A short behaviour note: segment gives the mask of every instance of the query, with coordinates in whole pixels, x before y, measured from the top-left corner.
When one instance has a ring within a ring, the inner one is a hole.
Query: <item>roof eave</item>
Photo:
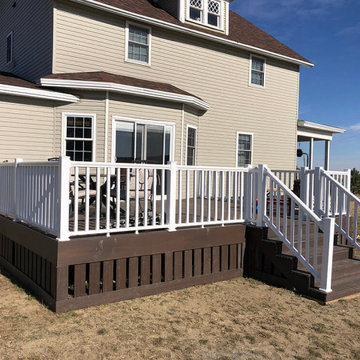
[[[18,86],[0,84],[0,94],[12,96],[17,96],[33,98],[48,100],[65,102],[74,103],[80,100],[76,96],[69,94],[62,93],[56,92],[40,89],[36,89]]]
[[[276,53],[256,47],[249,45],[222,38],[196,30],[187,28],[160,20],[138,14],[109,5],[101,3],[95,0],[69,0],[73,2],[85,5],[129,18],[135,20],[140,20],[148,24],[154,25],[168,29],[176,30],[186,34],[190,34],[201,38],[210,39],[219,43],[225,44],[270,57],[311,68],[315,65],[313,63],[297,59]]]
[[[41,78],[40,81],[40,85],[48,87],[67,88],[87,90],[95,90],[115,92],[135,96],[154,98],[161,100],[186,104],[203,111],[207,111],[210,107],[210,105],[204,101],[194,96],[175,93],[147,88],[119,84],[111,82],[90,81],[61,79]]]
[[[320,124],[303,120],[298,120],[298,126],[303,128],[315,130],[319,130],[327,132],[331,132],[333,134],[340,134],[346,132],[346,129],[331,126],[327,125]]]

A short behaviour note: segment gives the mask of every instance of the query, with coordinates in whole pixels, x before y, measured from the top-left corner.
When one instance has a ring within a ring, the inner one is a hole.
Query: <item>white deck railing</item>
[[[56,161],[26,163],[19,159],[13,163],[0,163],[0,213],[56,236],[58,240],[68,240],[73,236],[79,236],[163,229],[173,231],[183,227],[248,223],[267,224],[320,283],[321,288],[328,292],[331,288],[331,270],[334,227],[358,248],[358,220],[360,200],[350,192],[350,172],[327,172],[320,168],[287,171],[279,170],[272,172],[265,166],[261,165],[257,168],[238,168],[179,166],[175,163],[161,165],[70,162],[69,158],[63,157]],[[291,191],[295,180],[301,180],[300,198]],[[319,229],[324,233],[319,241]],[[334,217],[338,220],[335,226]]]
[[[300,261],[319,283],[321,290],[325,292],[331,292],[332,258],[333,253],[334,231],[334,218],[329,218],[321,219],[298,197],[277,177],[266,166],[260,165],[258,168],[258,208],[257,225],[262,226],[265,222],[269,227],[283,242]],[[319,230],[323,231],[323,236],[322,241],[319,241]]]
[[[318,213],[324,216],[330,216],[337,219],[335,225],[335,229],[351,243],[356,248],[360,250],[359,238],[360,210],[360,199],[349,191],[344,185],[336,180],[326,172],[320,168],[319,174],[321,189],[321,195],[318,203],[316,209]]]
[[[246,205],[251,199],[245,198],[245,194],[250,191],[252,182],[249,179],[249,168],[232,168],[210,167],[178,166],[176,175],[177,185],[177,194],[176,227],[197,226],[214,225],[218,224],[222,225],[243,222],[249,218]]]

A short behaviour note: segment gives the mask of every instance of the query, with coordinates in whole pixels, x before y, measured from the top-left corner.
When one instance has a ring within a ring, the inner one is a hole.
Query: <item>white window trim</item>
[[[190,14],[190,0],[187,0],[186,7],[186,21],[192,22],[196,24],[198,24],[214,29],[224,31],[224,11],[226,11],[226,6],[224,6],[224,1],[222,0],[215,0],[213,1],[218,1],[220,4],[219,25],[218,27],[208,24],[208,0],[203,0],[202,19],[202,21],[197,21],[193,19],[191,19]]]
[[[92,158],[91,162],[95,162],[96,156],[96,114],[78,113],[62,113],[62,126],[61,147],[61,152],[62,156],[66,156],[66,142],[67,138],[66,134],[67,130],[67,117],[90,117],[93,119],[92,124],[92,137],[93,147]]]
[[[11,53],[10,51],[11,57],[9,61],[7,61],[7,59],[6,60],[6,65],[8,65],[12,63],[13,61],[13,56],[14,42],[13,31],[11,31],[6,37],[6,44],[7,44],[8,38],[11,37]],[[7,55],[7,45],[6,46],[6,57]]]
[[[238,162],[238,154],[239,148],[238,139],[239,135],[250,135],[251,137],[251,153],[250,164],[247,165],[249,166],[253,166],[253,151],[254,137],[254,133],[249,132],[237,131],[236,136],[236,152],[235,167],[239,167]]]
[[[267,62],[265,57],[259,56],[254,54],[250,54],[249,69],[249,86],[253,87],[260,88],[264,89],[266,86],[266,78]],[[255,84],[254,84],[251,82],[252,78],[252,61],[254,57],[260,59],[264,60],[264,84],[263,86]]]
[[[134,22],[126,21],[125,34],[125,61],[128,62],[145,66],[151,66],[151,61],[152,41],[152,31],[151,27],[141,24]],[[148,56],[148,62],[143,62],[128,58],[128,54],[129,34],[129,25],[133,25],[137,27],[145,29],[149,31],[148,40],[149,55]]]
[[[197,147],[198,143],[198,127],[193,125],[186,125],[186,131],[185,155],[185,162],[184,160],[185,166],[196,166],[197,162],[197,155],[198,151]],[[190,128],[194,129],[196,130],[195,145],[195,152],[194,165],[189,165],[187,164],[188,150],[188,129]]]
[[[175,147],[175,142],[176,126],[174,122],[167,122],[152,120],[148,120],[118,116],[112,116],[112,139],[111,152],[112,156],[111,158],[114,163],[116,162],[116,122],[120,121],[131,122],[138,124],[150,125],[154,125],[167,126],[171,127],[170,146],[170,161],[172,162],[174,161]]]

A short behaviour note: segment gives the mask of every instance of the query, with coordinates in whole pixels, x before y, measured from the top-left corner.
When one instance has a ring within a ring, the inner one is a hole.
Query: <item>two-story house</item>
[[[17,156],[27,160],[41,160],[67,154],[73,160],[163,163],[173,159],[179,164],[225,166],[242,166],[265,163],[273,168],[294,169],[296,165],[300,66],[314,66],[311,62],[229,9],[229,0],[46,0],[39,2],[27,0],[13,0],[0,3],[0,38],[1,42],[0,71],[0,111],[1,117],[0,160],[10,160]]]

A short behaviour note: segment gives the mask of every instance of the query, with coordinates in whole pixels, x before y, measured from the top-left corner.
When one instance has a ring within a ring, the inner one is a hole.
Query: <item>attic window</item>
[[[202,22],[203,14],[203,0],[190,0],[190,18],[195,21]]]
[[[220,3],[216,1],[209,0],[208,3],[208,24],[217,27],[219,27],[220,7]]]
[[[221,20],[224,7],[221,1],[211,0],[188,0],[188,20],[191,21],[203,24],[203,25],[211,27],[218,28],[218,29],[224,27]]]

